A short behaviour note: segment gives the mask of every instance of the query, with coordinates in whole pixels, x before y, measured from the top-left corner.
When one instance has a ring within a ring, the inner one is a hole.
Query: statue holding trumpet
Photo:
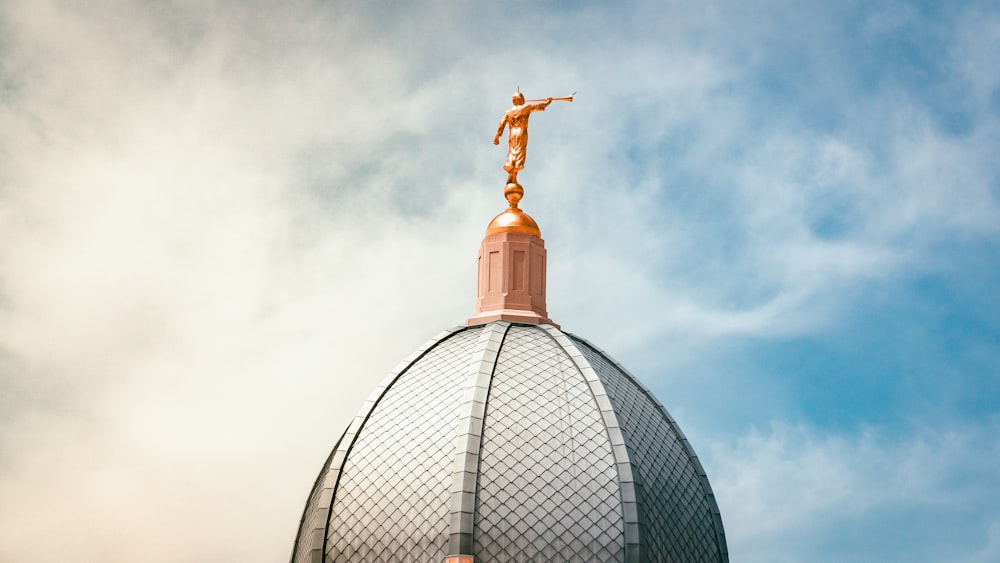
[[[512,96],[513,106],[505,112],[504,117],[500,122],[493,143],[498,146],[505,127],[508,129],[508,139],[509,145],[507,157],[503,169],[508,173],[507,182],[508,189],[520,188],[517,182],[517,173],[524,168],[528,138],[528,121],[531,113],[545,110],[552,101],[573,101],[573,95],[559,98],[548,97],[544,99],[526,100],[522,92],[518,92]]]

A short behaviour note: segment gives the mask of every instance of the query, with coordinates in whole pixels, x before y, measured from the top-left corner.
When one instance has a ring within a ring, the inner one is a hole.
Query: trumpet
[[[563,101],[572,102],[574,96],[577,92],[573,92],[571,95],[563,97],[552,98],[552,101]],[[544,102],[548,99],[532,99],[530,100],[525,100],[525,103],[534,102]]]

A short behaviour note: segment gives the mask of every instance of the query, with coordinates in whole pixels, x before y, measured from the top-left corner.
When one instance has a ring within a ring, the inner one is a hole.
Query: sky
[[[556,323],[608,351],[652,390],[689,436],[714,485],[733,562],[1000,562],[1000,64],[1000,7],[994,2],[793,1],[507,2],[272,2],[4,0],[0,16],[0,561],[263,562],[288,560],[305,497],[328,452],[373,387],[412,350],[473,314],[478,244],[490,219],[503,209],[504,151],[490,141],[516,87],[532,98],[578,94],[533,116],[521,207],[538,221],[548,250],[548,312]]]

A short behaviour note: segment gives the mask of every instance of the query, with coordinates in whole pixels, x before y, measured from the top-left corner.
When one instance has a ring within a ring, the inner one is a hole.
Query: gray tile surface
[[[644,561],[677,561],[712,562],[729,561],[721,532],[713,514],[714,501],[700,466],[672,418],[634,378],[584,340],[573,339],[603,382],[620,421],[636,479]]]
[[[653,396],[617,363],[587,342],[550,327],[495,323],[446,331],[410,356],[373,392],[330,455],[307,500],[292,557],[294,563],[348,561],[398,561],[443,562],[446,554],[475,553],[477,563],[519,561],[629,561],[728,562],[721,518],[706,476],[683,433]]]
[[[357,438],[346,461],[331,511],[326,548],[327,555],[335,561],[373,561],[394,554],[411,557],[419,561],[443,561],[447,554],[449,489],[454,452],[454,439],[467,364],[480,331],[470,330],[458,334],[428,353],[393,384],[376,406]]]
[[[510,329],[500,351],[490,391],[482,442],[474,552],[479,561],[624,561],[624,533],[618,481],[610,442],[596,403],[583,376],[558,345],[539,327],[514,326]]]

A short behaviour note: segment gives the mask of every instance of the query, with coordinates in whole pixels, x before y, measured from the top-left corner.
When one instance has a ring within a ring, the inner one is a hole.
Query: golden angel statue
[[[572,102],[573,96],[558,98],[547,97],[543,100],[525,100],[523,93],[518,92],[512,96],[513,106],[505,112],[504,117],[500,122],[493,143],[499,145],[501,136],[506,128],[508,129],[508,141],[509,147],[504,169],[508,174],[507,183],[517,185],[517,173],[524,168],[528,138],[528,121],[531,113],[538,111],[544,111],[552,101],[556,100]],[[542,102],[540,103],[527,103],[529,102]]]

